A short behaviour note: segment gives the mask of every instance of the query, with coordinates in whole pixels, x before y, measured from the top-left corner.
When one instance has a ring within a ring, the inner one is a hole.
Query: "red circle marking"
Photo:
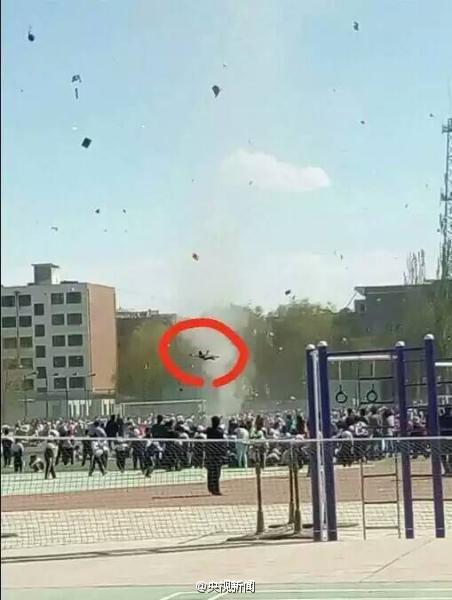
[[[237,349],[239,354],[237,361],[231,370],[226,374],[214,379],[212,383],[213,387],[221,387],[233,381],[242,373],[245,368],[249,358],[249,350],[244,340],[232,329],[221,321],[211,318],[194,318],[178,322],[167,330],[160,339],[158,347],[158,352],[161,360],[164,366],[171,375],[185,385],[195,387],[201,387],[205,384],[203,378],[183,371],[173,360],[170,356],[169,351],[171,341],[180,333],[184,331],[196,328],[209,328],[217,331],[221,333],[231,341]]]

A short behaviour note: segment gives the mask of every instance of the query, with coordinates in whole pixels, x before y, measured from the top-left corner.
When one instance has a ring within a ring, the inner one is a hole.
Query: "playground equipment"
[[[400,435],[397,439],[400,445],[401,479],[405,538],[414,539],[414,525],[413,502],[420,499],[413,497],[410,448],[408,444],[401,443],[408,437],[409,409],[414,408],[409,404],[407,391],[411,385],[425,387],[427,392],[428,428],[428,437],[433,438],[431,442],[431,476],[433,492],[433,507],[436,537],[445,537],[445,527],[439,420],[438,385],[450,385],[452,377],[438,381],[438,374],[444,369],[452,369],[452,360],[435,361],[434,335],[425,335],[423,347],[408,347],[401,341],[389,349],[330,352],[326,342],[320,342],[317,347],[311,345],[306,348],[307,370],[308,421],[310,438],[315,441],[315,450],[311,454],[311,488],[313,507],[314,541],[337,541],[337,511],[334,465],[334,450],[337,440],[332,440],[331,403],[329,365],[335,363],[353,362],[374,364],[382,361],[389,364],[393,372],[394,390],[393,404],[399,415]],[[407,362],[417,362],[422,368],[426,380],[412,384],[407,381]],[[341,386],[333,398],[339,408],[347,401]],[[379,398],[373,386],[366,396],[366,404],[376,404]],[[398,495],[398,468],[394,472],[374,475],[395,477]],[[363,504],[363,525],[366,530],[365,508]],[[374,381],[379,378],[374,375],[369,380]],[[398,496],[393,502],[398,502]]]

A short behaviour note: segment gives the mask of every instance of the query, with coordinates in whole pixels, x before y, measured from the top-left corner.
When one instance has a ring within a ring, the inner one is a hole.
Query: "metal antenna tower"
[[[444,181],[444,190],[441,195],[441,201],[444,202],[444,210],[440,216],[440,229],[442,236],[442,244],[440,272],[440,279],[447,279],[452,278],[452,118],[449,118],[446,125],[442,126],[442,133],[446,135],[446,163]]]

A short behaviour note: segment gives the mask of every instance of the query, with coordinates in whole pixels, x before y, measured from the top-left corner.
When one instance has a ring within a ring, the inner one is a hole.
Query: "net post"
[[[426,372],[428,399],[428,436],[437,439],[432,439],[432,452],[431,456],[433,493],[435,528],[435,537],[440,538],[445,538],[445,524],[443,494],[441,458],[441,442],[438,438],[440,432],[439,423],[437,390],[435,360],[435,352],[434,335],[428,334],[424,339],[425,366]]]
[[[411,466],[410,449],[406,441],[402,441],[401,448],[402,481],[403,493],[405,535],[407,539],[414,539],[414,522],[411,473]],[[400,435],[403,439],[408,437],[408,419],[407,408],[406,385],[405,343],[400,341],[395,345],[396,363],[397,385],[400,427]]]
[[[308,404],[308,427],[310,440],[312,440],[309,444],[309,465],[311,484],[312,512],[313,522],[313,537],[314,541],[318,542],[322,540],[321,516],[320,507],[319,480],[319,467],[317,459],[318,451],[318,427],[317,423],[318,417],[315,394],[315,383],[313,359],[313,354],[315,350],[315,345],[308,345],[306,349],[307,396]]]
[[[324,460],[325,480],[326,507],[327,523],[328,541],[337,541],[337,527],[336,504],[334,464],[334,448],[331,439],[331,416],[328,371],[328,347],[326,342],[320,342],[318,346],[320,390],[321,414]]]
[[[294,498],[295,505],[294,516],[294,533],[300,533],[302,526],[301,520],[300,501],[299,487],[298,474],[298,460],[294,460],[292,467],[293,471],[293,475],[292,480],[293,480]]]
[[[290,445],[289,468],[289,511],[288,524],[294,524],[294,484],[293,461],[294,463],[293,457],[293,453],[292,444]]]
[[[257,518],[256,535],[263,534],[265,529],[264,520],[263,506],[262,495],[262,487],[261,470],[261,466],[257,460],[255,467],[256,478],[257,494]]]

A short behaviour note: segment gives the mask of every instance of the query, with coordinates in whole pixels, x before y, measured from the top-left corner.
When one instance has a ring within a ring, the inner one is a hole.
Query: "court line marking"
[[[170,600],[177,597],[182,595],[186,595],[191,592],[178,591],[180,592],[176,592],[164,597],[163,597],[158,600]]]
[[[385,596],[378,596],[372,599],[362,596],[345,597],[331,595],[337,593],[377,593],[384,594],[388,592],[409,592],[411,595],[414,592],[430,592],[434,593],[447,592],[449,593],[452,589],[452,584],[449,588],[418,588],[414,586],[410,588],[380,587],[382,588],[355,588],[301,589],[281,590],[277,589],[261,590],[256,590],[251,594],[287,594],[287,593],[296,595],[305,594],[310,594],[305,596],[295,598],[285,597],[277,600],[323,600],[317,596],[312,596],[312,594],[329,594],[325,600],[383,600],[408,600],[408,598],[413,598],[413,600],[448,600],[451,596],[422,596],[412,595],[404,597],[402,596],[391,597]],[[179,591],[158,600],[168,600],[182,596],[191,596],[196,594],[196,590],[192,591]],[[210,597],[201,595],[209,600],[216,600],[229,594],[228,592],[224,592]],[[240,595],[246,597],[247,593]],[[230,594],[232,596],[236,594]]]
[[[344,588],[340,587],[332,588],[318,588],[312,589],[308,588],[300,589],[287,589],[283,590],[277,589],[260,590],[256,589],[254,594],[283,593],[327,593],[331,592],[348,593],[354,592],[358,593],[363,592],[369,593],[390,592],[414,592],[412,591],[421,592],[449,592],[452,590],[452,586],[445,588],[420,588],[415,585],[411,588],[391,587],[386,587],[387,584],[382,583],[382,587],[376,588],[366,588],[365,585],[358,585],[354,588]]]

